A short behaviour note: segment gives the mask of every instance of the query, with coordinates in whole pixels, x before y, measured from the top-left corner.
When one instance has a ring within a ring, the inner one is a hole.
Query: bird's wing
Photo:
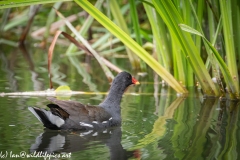
[[[104,108],[95,106],[85,105],[81,103],[76,101],[60,100],[57,99],[53,97],[48,97],[47,99],[57,105],[69,114],[69,118],[73,120],[73,121],[84,122],[89,122],[96,121],[100,122],[108,120],[112,116],[107,112],[106,112]]]

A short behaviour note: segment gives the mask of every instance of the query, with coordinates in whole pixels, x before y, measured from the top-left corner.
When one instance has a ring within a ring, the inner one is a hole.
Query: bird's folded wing
[[[104,108],[99,107],[95,106],[85,105],[81,103],[76,101],[60,100],[57,99],[53,97],[46,98],[52,102],[57,105],[64,110],[71,116],[69,117],[73,117],[75,116],[80,118],[81,116],[81,119],[87,119],[90,121],[98,121],[100,122],[108,120],[112,116],[107,112],[106,112]]]

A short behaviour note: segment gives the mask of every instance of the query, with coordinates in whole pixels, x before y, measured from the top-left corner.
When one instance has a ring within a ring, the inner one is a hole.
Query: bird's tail
[[[55,115],[50,111],[48,111],[44,109],[33,107],[28,107],[29,111],[31,111],[39,121],[43,123],[43,124],[46,128],[58,130],[65,122],[62,118],[56,115]]]

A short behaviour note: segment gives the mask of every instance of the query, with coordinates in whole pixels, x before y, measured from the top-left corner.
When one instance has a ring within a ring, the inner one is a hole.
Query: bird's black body
[[[104,101],[97,106],[85,105],[76,101],[61,100],[51,97],[46,98],[53,103],[46,105],[50,108],[50,112],[44,109],[33,107],[29,107],[29,109],[43,124],[47,128],[57,130],[61,129],[66,130],[72,129],[75,130],[85,130],[105,128],[109,127],[118,126],[121,124],[121,112],[120,105],[123,94],[127,87],[133,84],[138,84],[139,82],[133,78],[129,73],[125,72],[120,72],[113,81],[109,92],[107,96]]]

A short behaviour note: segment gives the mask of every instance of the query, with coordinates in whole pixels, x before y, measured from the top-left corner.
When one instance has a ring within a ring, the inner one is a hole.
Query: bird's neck
[[[113,88],[111,87],[109,92],[107,96],[104,101],[100,104],[100,106],[105,107],[110,107],[108,108],[116,107],[120,107],[120,105],[123,93],[124,93],[124,90],[117,88]]]

